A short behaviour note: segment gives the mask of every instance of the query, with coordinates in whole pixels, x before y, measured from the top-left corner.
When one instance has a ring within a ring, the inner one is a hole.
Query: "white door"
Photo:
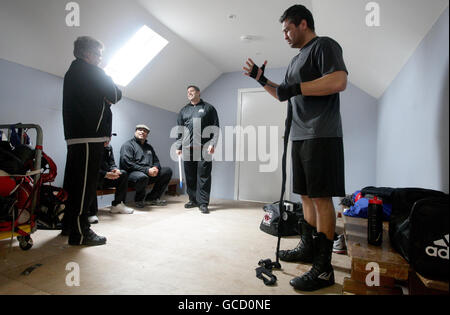
[[[287,102],[281,103],[270,95],[264,89],[241,89],[238,93],[238,116],[237,123],[239,128],[236,134],[236,150],[237,154],[235,194],[237,200],[265,202],[269,203],[279,200],[281,192],[282,176],[282,160],[285,123],[287,112]],[[290,189],[290,145],[289,145],[287,165],[287,176],[285,197],[289,195]]]

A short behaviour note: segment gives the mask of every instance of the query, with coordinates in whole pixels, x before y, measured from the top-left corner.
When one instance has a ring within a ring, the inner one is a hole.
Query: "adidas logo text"
[[[449,260],[449,234],[447,234],[442,240],[438,240],[434,242],[434,246],[427,246],[425,250],[426,254],[432,257],[440,257],[438,258]]]

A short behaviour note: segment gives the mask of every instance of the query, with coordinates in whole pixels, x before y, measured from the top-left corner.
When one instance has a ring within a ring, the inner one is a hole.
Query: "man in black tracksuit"
[[[112,114],[110,107],[121,99],[122,93],[100,67],[103,44],[93,38],[85,36],[77,39],[74,44],[74,54],[76,58],[72,63],[64,78],[63,97],[63,116],[64,132],[67,145],[67,156],[64,179],[64,188],[69,195],[63,223],[63,234],[69,234],[68,244],[73,245],[102,245],[106,243],[106,238],[95,234],[90,228],[88,220],[88,211],[96,196],[97,180],[105,141],[111,136]]]
[[[129,173],[129,185],[136,188],[135,202],[137,208],[142,208],[146,205],[166,206],[166,201],[160,199],[168,185],[172,176],[172,169],[165,167],[161,167],[159,160],[152,146],[146,141],[150,130],[146,125],[136,125],[135,134],[134,138],[124,143],[121,148],[120,155],[120,167]],[[146,185],[154,183],[152,191],[146,196]]]
[[[189,202],[185,204],[185,208],[193,208],[198,206],[202,213],[209,213],[208,207],[210,198],[212,162],[212,154],[214,153],[219,134],[219,121],[217,112],[212,105],[203,101],[200,97],[200,89],[195,86],[189,86],[187,90],[187,95],[190,103],[183,107],[179,114],[177,121],[178,126],[184,127],[177,140],[177,155],[183,154],[185,174],[186,176],[187,192],[189,196]]]

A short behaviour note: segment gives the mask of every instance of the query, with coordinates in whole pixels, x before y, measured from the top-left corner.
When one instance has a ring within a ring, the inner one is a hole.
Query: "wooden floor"
[[[201,214],[197,208],[186,210],[183,206],[186,201],[186,196],[168,197],[168,207],[148,207],[131,215],[110,214],[107,208],[99,211],[100,223],[92,226],[96,232],[107,237],[107,245],[97,247],[76,247],[67,245],[67,237],[60,236],[58,231],[38,231],[32,235],[34,246],[28,251],[22,251],[15,239],[11,249],[9,240],[0,240],[0,294],[123,294],[184,295],[292,295],[305,293],[295,291],[289,284],[290,279],[308,270],[311,266],[292,263],[282,263],[283,271],[275,271],[278,281],[276,286],[268,287],[255,277],[255,269],[259,260],[263,258],[275,258],[276,238],[259,231],[259,224],[263,216],[262,204],[221,200],[213,200],[210,207],[211,213],[207,215]],[[341,294],[343,281],[350,273],[350,260],[347,255],[333,255],[336,284],[312,294]],[[76,263],[80,269],[80,286],[68,286],[65,280],[73,280],[71,263]],[[297,238],[281,240],[281,248],[292,248],[298,243]],[[22,275],[25,269],[41,264],[27,275]],[[341,232],[342,223],[339,218],[338,223]]]

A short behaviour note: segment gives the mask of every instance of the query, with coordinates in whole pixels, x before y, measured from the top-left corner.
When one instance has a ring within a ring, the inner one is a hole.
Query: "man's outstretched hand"
[[[267,82],[267,78],[264,75],[265,67],[267,64],[267,59],[261,67],[258,67],[250,57],[246,62],[246,66],[243,67],[244,72],[245,71],[244,75],[248,76],[254,79],[260,83],[263,87]]]

